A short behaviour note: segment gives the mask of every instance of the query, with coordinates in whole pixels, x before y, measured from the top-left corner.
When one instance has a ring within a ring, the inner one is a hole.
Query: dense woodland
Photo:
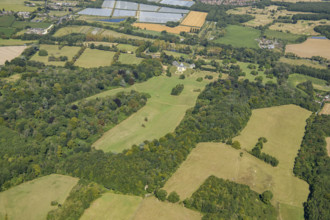
[[[265,197],[253,191],[247,185],[239,184],[213,176],[209,176],[205,181],[193,195],[191,198],[184,200],[185,207],[197,210],[204,214],[202,220],[221,219],[277,219],[277,214],[275,208],[271,205],[269,200],[261,199]]]

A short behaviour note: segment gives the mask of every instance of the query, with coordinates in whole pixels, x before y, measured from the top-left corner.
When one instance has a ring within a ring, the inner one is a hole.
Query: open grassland
[[[31,12],[38,8],[36,7],[31,7],[25,6],[25,0],[1,0],[0,3],[0,8],[9,11],[27,11]]]
[[[182,25],[196,27],[202,27],[205,21],[207,15],[208,14],[204,12],[190,11],[189,13],[184,19],[181,24]]]
[[[286,23],[276,23],[270,26],[269,29],[274,30],[276,30],[285,32],[289,31],[288,32],[299,35],[318,35],[320,34],[314,31],[314,27],[318,26],[319,25],[330,25],[330,21],[326,20],[312,21],[302,20],[298,20],[296,24]]]
[[[202,216],[201,215],[200,213],[186,208],[178,204],[174,204],[167,202],[162,202],[153,197],[148,197],[143,200],[133,219],[134,220],[156,220],[154,219],[161,220],[200,220]]]
[[[258,44],[256,40],[256,39],[260,37],[260,31],[249,27],[246,27],[234,25],[230,25],[226,28],[226,32],[224,37],[219,38],[214,41],[217,43],[225,44],[229,44],[235,47],[243,47],[254,48],[258,48]]]
[[[273,39],[277,39],[289,42],[294,42],[300,38],[301,36],[302,35],[298,35],[290,33],[289,33],[273,30],[269,30],[268,28],[265,32],[265,36],[268,38]]]
[[[112,47],[113,45],[116,46],[119,44],[117,43],[104,42],[90,41],[86,41],[88,42],[84,42],[85,47],[86,46],[91,46],[89,45],[94,44],[96,46],[102,45],[104,46],[108,46]]]
[[[164,51],[162,52],[166,52],[164,53],[170,56],[171,54],[174,58],[178,58],[182,56],[183,57],[186,59],[190,57],[188,54],[181,53],[172,51]]]
[[[205,179],[211,175],[248,185],[256,192],[261,193],[266,190],[271,190],[274,195],[274,201],[296,207],[302,210],[302,204],[307,198],[309,192],[307,183],[295,177],[292,170],[294,165],[294,160],[297,154],[304,133],[305,121],[309,116],[311,112],[294,105],[287,105],[275,107],[253,110],[251,118],[246,127],[236,139],[241,143],[243,150],[237,150],[225,144],[219,143],[201,143],[191,152],[186,160],[166,183],[164,189],[168,192],[175,191],[179,194],[181,199],[189,197],[195,192]],[[276,157],[279,161],[278,167],[273,167],[244,151],[249,150],[256,144],[259,137],[265,137],[269,140],[264,146],[262,151]],[[241,151],[243,154],[242,158],[240,155]]]
[[[262,76],[262,81],[264,84],[270,81],[276,83],[277,80],[276,77],[271,78],[267,78],[265,73],[264,72],[266,71],[258,71],[256,68],[255,72],[256,71],[259,73],[256,76],[251,74],[251,72],[252,70],[248,68],[248,66],[250,63],[241,62],[237,62],[238,66],[239,65],[243,72],[247,73],[246,74],[245,76],[241,77],[241,79],[248,79],[250,81],[255,81],[255,78],[258,76]]]
[[[327,67],[326,65],[322,65],[315,61],[313,61],[309,59],[293,59],[282,57],[281,57],[279,61],[285,63],[292,65],[296,65],[301,66],[299,65],[304,65],[315,68],[322,69],[326,69]]]
[[[140,204],[143,198],[136,196],[123,195],[112,193],[105,193],[99,198],[93,202],[89,208],[85,211],[80,220],[105,219],[113,219],[128,220],[132,219]]]
[[[149,93],[152,96],[148,100],[146,105],[137,112],[113,128],[108,131],[98,140],[93,145],[95,148],[104,150],[106,152],[111,151],[116,152],[120,152],[125,149],[129,148],[134,144],[139,144],[146,140],[150,140],[161,137],[175,129],[182,119],[187,109],[193,107],[198,96],[199,92],[194,92],[195,89],[202,89],[210,80],[204,80],[201,82],[197,82],[196,77],[205,75],[202,72],[189,77],[184,80],[180,80],[177,76],[167,77],[163,76],[151,78],[146,82],[136,84],[126,89],[120,88],[104,92],[90,98],[104,97],[114,95],[120,91],[125,91],[136,90],[136,91]],[[174,96],[170,95],[172,88],[180,83],[184,84],[184,89],[180,96]],[[148,121],[144,121],[146,117]]]
[[[180,32],[190,32],[191,27],[183,26],[180,25],[175,27],[169,27],[165,25],[158,24],[144,23],[134,23],[133,26],[137,27],[144,30],[148,30],[155,31],[159,32],[166,31],[169,33],[178,34],[180,34]]]
[[[286,220],[303,220],[304,218],[304,213],[303,209],[300,208],[302,207],[297,207],[286,204],[281,203],[280,205],[279,203],[279,215],[280,213],[279,219]]]
[[[0,46],[16,46],[28,44],[36,43],[36,41],[30,40],[25,41],[16,39],[0,39]]]
[[[135,52],[138,47],[136,46],[131,45],[127,44],[118,44],[117,47],[118,49],[128,51]]]
[[[118,61],[124,64],[137,64],[142,63],[140,62],[144,59],[138,57],[137,58],[135,54],[133,54],[121,53],[119,57]]]
[[[73,33],[80,33],[88,35],[92,35],[96,37],[123,37],[127,38],[138,39],[142,40],[146,38],[144,38],[140,37],[116,32],[111,30],[104,29],[90,26],[68,26],[60,29],[54,34],[54,37],[59,37],[67,35]]]
[[[63,175],[51,174],[53,175],[46,176],[24,183],[5,191],[0,193],[0,219],[5,219],[5,215],[7,214],[8,219],[13,220],[31,219],[38,220],[42,220],[46,219],[47,213],[51,210],[56,208],[58,206],[51,206],[51,201],[56,201],[60,204],[64,204],[63,203],[73,187],[77,184],[78,180],[79,179]]]
[[[81,47],[65,46],[61,48],[60,50],[58,45],[40,45],[40,49],[43,49],[47,51],[48,52],[48,56],[39,56],[39,54],[37,53],[30,59],[32,60],[42,62],[48,65],[64,66],[65,62],[63,61],[48,61],[48,57],[52,55],[56,57],[65,56],[67,56],[69,61],[72,60],[73,56],[76,55],[80,48]]]
[[[330,115],[330,103],[325,103],[324,106],[320,112],[320,114]]]
[[[288,45],[286,47],[286,52],[290,52],[295,54],[301,57],[306,57],[310,58],[313,56],[320,56],[325,58],[330,59],[330,40],[328,39],[313,39],[309,38],[304,42],[300,44],[296,44]]]
[[[3,65],[7,60],[10,61],[21,54],[26,48],[26,46],[3,46],[5,47],[0,47],[0,65]]]
[[[75,63],[76,66],[78,66],[86,68],[98,67],[105,66],[109,66],[111,65],[113,61],[113,57],[115,53],[116,52],[106,51],[100,50],[87,48],[84,52]]]
[[[9,37],[15,32],[15,28],[7,27],[0,27],[0,34],[2,35],[6,35],[4,36]]]
[[[327,86],[325,80],[323,80],[316,78],[300,74],[290,74],[288,80],[288,84],[293,88],[295,88],[298,84],[309,80],[310,81],[312,82],[314,88],[319,90],[326,91],[330,91],[330,86]]]

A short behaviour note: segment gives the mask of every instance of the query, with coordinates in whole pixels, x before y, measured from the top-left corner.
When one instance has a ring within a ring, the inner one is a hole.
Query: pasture
[[[48,57],[52,55],[58,58],[58,57],[63,56],[67,56],[69,61],[73,58],[73,56],[77,54],[77,53],[80,49],[80,47],[69,46],[65,46],[62,48],[60,50],[58,45],[40,45],[40,49],[43,49],[47,51],[48,52],[48,56],[39,56],[38,53],[32,56],[31,60],[42,62],[48,65],[64,66],[65,62],[63,61],[48,61]]]
[[[320,56],[325,58],[330,59],[330,40],[328,39],[315,39],[309,38],[304,42],[300,44],[295,44],[287,45],[286,47],[286,51],[284,52],[290,52],[295,54],[301,57],[305,57],[310,58],[313,56]]]
[[[188,209],[179,204],[175,204],[167,202],[162,202],[157,199],[153,197],[148,197],[144,199],[143,200],[133,219],[134,220],[156,220],[154,219],[161,220],[200,220],[202,216],[199,212]]]
[[[276,83],[277,80],[276,77],[271,78],[267,78],[264,72],[266,71],[257,71],[257,68],[255,71],[259,72],[258,73],[256,76],[251,74],[251,72],[252,70],[248,68],[248,66],[250,63],[241,62],[237,62],[238,66],[239,65],[243,72],[247,73],[246,74],[245,76],[241,77],[241,79],[248,79],[250,81],[255,81],[255,78],[258,76],[262,76],[263,80],[262,81],[264,84],[269,81]]]
[[[25,0],[1,0],[0,3],[0,8],[9,11],[27,11],[31,12],[37,9],[37,7],[31,7],[25,6]]]
[[[269,29],[272,30],[276,30],[280,31],[287,32],[299,35],[318,35],[320,34],[314,31],[314,27],[315,27],[319,25],[329,25],[330,23],[330,21],[326,20],[311,21],[303,20],[298,20],[296,24],[286,23],[276,23],[270,26]]]
[[[27,182],[21,184],[3,192],[0,192],[0,219],[5,219],[5,215],[7,214],[8,219],[12,220],[31,219],[38,220],[42,220],[46,219],[47,213],[51,210],[57,208],[57,206],[51,206],[51,201],[56,201],[60,204],[64,204],[63,203],[73,187],[78,183],[78,179],[73,177],[55,174],[51,174],[53,175],[46,176]]]
[[[115,53],[115,52],[99,50],[98,49],[94,49],[86,48],[86,50],[84,52],[78,59],[75,63],[76,66],[78,66],[86,68],[98,67],[105,66],[109,66],[111,65],[113,61],[113,57]]]
[[[248,123],[239,136],[233,139],[239,141],[243,149],[237,150],[223,143],[200,143],[188,156],[186,160],[165,184],[164,188],[167,192],[176,191],[180,196],[181,200],[191,196],[205,180],[205,179],[211,175],[248,185],[255,191],[260,193],[266,190],[271,190],[274,195],[274,201],[292,206],[302,210],[302,204],[307,198],[309,192],[307,183],[294,176],[292,171],[294,164],[294,160],[297,154],[304,132],[305,122],[311,112],[294,105],[286,105],[275,107],[252,110],[252,115]],[[263,136],[269,139],[262,151],[276,157],[279,161],[278,167],[273,167],[247,153],[245,150],[250,150],[256,143],[258,138]],[[239,153],[243,153],[242,158]]]
[[[293,42],[292,43],[299,39],[301,36],[302,35],[298,35],[290,33],[289,33],[273,30],[267,29],[265,32],[265,36],[268,38],[273,39],[277,39],[289,42]]]
[[[171,51],[163,51],[164,53],[170,56],[171,55],[176,58],[178,58],[182,56],[183,57],[186,59],[188,59],[190,56],[187,54],[177,52]]]
[[[242,47],[255,48],[259,48],[256,39],[260,37],[260,31],[256,29],[250,27],[246,27],[234,25],[230,25],[226,27],[226,32],[224,37],[219,38],[215,40],[216,43],[233,45],[231,46],[236,47]]]
[[[205,20],[207,15],[208,14],[204,12],[190,11],[189,13],[184,19],[181,23],[181,25],[196,27],[202,27],[205,22]]]
[[[127,64],[137,64],[142,63],[140,62],[144,59],[138,57],[137,58],[135,54],[133,54],[121,53],[118,60],[120,63]]]
[[[128,44],[118,44],[117,47],[119,50],[123,50],[133,52],[135,52],[138,47],[136,46],[135,46]]]
[[[28,41],[16,39],[0,39],[0,46],[16,46],[29,44],[36,43],[36,41],[32,40],[26,40]]]
[[[330,91],[330,86],[328,86],[326,85],[326,81],[324,80],[312,77],[300,74],[290,74],[288,80],[288,84],[293,88],[295,88],[298,84],[309,80],[310,81],[312,82],[314,89],[325,91]]]
[[[142,197],[126,195],[117,194],[108,192],[110,193],[105,193],[99,198],[93,202],[89,208],[85,210],[80,220],[103,219],[112,219],[129,220],[133,217],[140,205],[142,201]]]
[[[199,92],[194,92],[195,89],[202,89],[210,80],[204,80],[201,82],[197,82],[196,78],[204,75],[202,72],[188,77],[184,80],[179,79],[178,76],[167,77],[161,76],[152,78],[145,82],[136,84],[127,88],[120,88],[107,91],[88,98],[89,99],[114,95],[120,91],[126,91],[135,90],[141,92],[149,93],[152,96],[148,100],[146,105],[137,112],[116,126],[105,133],[92,145],[97,149],[101,149],[106,152],[120,152],[125,149],[129,148],[134,144],[139,144],[146,140],[152,140],[156,138],[159,138],[174,130],[183,118],[187,109],[193,107],[198,96]],[[184,89],[180,96],[174,96],[170,95],[172,88],[180,83],[184,84]],[[216,74],[214,74],[214,78],[216,78]],[[146,117],[148,120],[144,121]]]
[[[325,103],[324,106],[320,112],[320,114],[323,114],[330,115],[330,103]]]
[[[10,61],[21,54],[27,47],[28,46],[2,46],[4,47],[0,47],[0,65],[4,65],[7,60]]]
[[[325,69],[327,68],[326,65],[322,65],[315,61],[313,61],[309,59],[293,59],[282,57],[281,57],[279,61],[285,63],[292,65],[296,65],[301,66],[299,65],[304,65],[315,68],[321,69]]]
[[[163,25],[159,24],[145,23],[134,23],[133,26],[137,27],[143,30],[157,31],[158,32],[167,31],[168,33],[179,34],[181,33],[179,32],[190,32],[191,27],[183,26],[180,25],[175,27],[170,27]]]

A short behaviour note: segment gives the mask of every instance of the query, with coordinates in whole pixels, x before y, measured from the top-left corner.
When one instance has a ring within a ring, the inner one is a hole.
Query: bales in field
[[[287,45],[286,48],[286,52],[290,52],[295,54],[301,57],[305,57],[310,58],[313,56],[320,56],[325,58],[330,59],[330,40],[328,39],[315,39],[309,38],[304,42],[300,44],[295,44]]]
[[[266,190],[271,190],[274,195],[274,201],[294,207],[299,214],[303,209],[302,204],[307,198],[309,192],[307,183],[294,176],[293,173],[294,160],[297,154],[304,132],[305,122],[311,112],[294,105],[286,105],[275,107],[253,110],[251,118],[248,123],[239,136],[233,139],[239,141],[244,150],[237,150],[227,145],[220,143],[200,143],[188,156],[186,160],[165,184],[164,189],[169,192],[175,191],[179,194],[181,199],[189,197],[196,191],[206,178],[212,175],[242,184],[250,186],[252,190],[261,193]],[[245,150],[251,150],[255,145],[260,137],[265,137],[269,140],[264,146],[262,151],[275,157],[279,160],[279,164],[276,168],[266,163],[247,153]]]
[[[182,22],[181,25],[196,27],[202,27],[205,21],[207,14],[208,13],[203,12],[191,11],[185,18]]]
[[[79,179],[68,176],[53,174],[52,175],[46,176],[27,182],[21,184],[3,192],[0,192],[0,219],[6,219],[5,217],[7,214],[7,218],[11,220],[31,219],[38,220],[42,220],[46,219],[47,213],[51,210],[57,208],[57,206],[51,206],[51,202],[55,201],[61,204],[65,201],[71,190],[77,183]]]
[[[28,46],[3,46],[5,47],[0,47],[0,65],[3,65],[6,61],[10,61],[21,54],[27,47]]]
[[[180,32],[190,32],[191,28],[192,27],[182,26],[180,25],[176,27],[170,27],[163,25],[159,24],[143,23],[134,23],[133,26],[143,29],[148,30],[155,31],[159,32],[166,31],[169,33],[178,34],[180,34]]]

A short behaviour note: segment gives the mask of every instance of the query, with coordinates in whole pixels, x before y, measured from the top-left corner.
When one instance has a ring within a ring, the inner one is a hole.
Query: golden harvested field
[[[27,46],[3,46],[5,47],[0,47],[0,65],[3,65],[7,60],[10,61],[21,54]]]
[[[330,115],[330,103],[325,103],[325,104],[321,111],[320,110],[320,114],[323,114]]]
[[[160,32],[164,31],[164,30],[168,32],[169,33],[180,34],[180,32],[190,32],[191,27],[183,26],[172,27],[168,27],[164,25],[157,24],[141,23],[134,23],[133,26],[143,29],[148,30]]]
[[[301,35],[318,35],[320,34],[314,31],[314,27],[320,25],[330,25],[330,21],[326,20],[313,21],[299,20],[298,20],[296,24],[284,23],[276,23],[270,26],[269,29],[274,30],[282,31],[284,32],[288,31],[291,33]]]
[[[202,27],[205,21],[206,17],[208,13],[203,12],[191,11],[189,13],[182,22],[181,25],[196,27]]]
[[[315,61],[313,61],[309,59],[293,59],[282,57],[281,57],[279,61],[285,63],[293,65],[304,65],[309,66],[315,68],[323,69],[327,69],[327,67],[326,65],[322,65]]]
[[[240,141],[243,150],[237,150],[223,143],[200,143],[188,156],[186,160],[166,183],[164,189],[168,192],[176,191],[180,196],[181,200],[191,196],[207,178],[211,175],[226,179],[250,186],[252,190],[261,193],[266,190],[271,190],[274,195],[274,201],[296,207],[302,210],[302,204],[307,198],[309,192],[307,183],[293,175],[294,160],[297,154],[304,132],[306,121],[311,112],[294,105],[286,105],[275,107],[253,110],[252,115],[248,123],[239,136],[234,139]],[[264,146],[262,151],[276,157],[279,161],[279,165],[274,167],[247,153],[245,150],[250,150],[256,143],[259,137],[266,137],[268,141]],[[243,154],[242,158],[240,155],[241,151]]]
[[[327,148],[328,156],[330,156],[330,137],[328,137],[326,138]]]
[[[154,197],[150,197],[143,199],[143,200],[133,219],[134,220],[156,220],[154,219],[161,220],[200,220],[202,216],[201,215],[200,213],[186,208],[181,205],[167,202],[162,202],[157,199]]]
[[[286,48],[286,52],[291,52],[301,57],[306,57],[310,58],[313,56],[320,56],[325,58],[330,59],[330,40],[328,39],[313,39],[309,38],[304,42],[300,44],[295,44],[287,45]]]
[[[6,213],[9,220],[20,220],[25,219],[42,220],[46,219],[47,213],[52,210],[58,207],[56,206],[51,206],[51,201],[56,201],[62,205],[69,194],[71,190],[77,183],[78,179],[73,177],[55,174],[46,176],[42,177],[26,182],[14,187],[0,193],[0,219],[6,219],[5,217]]]

